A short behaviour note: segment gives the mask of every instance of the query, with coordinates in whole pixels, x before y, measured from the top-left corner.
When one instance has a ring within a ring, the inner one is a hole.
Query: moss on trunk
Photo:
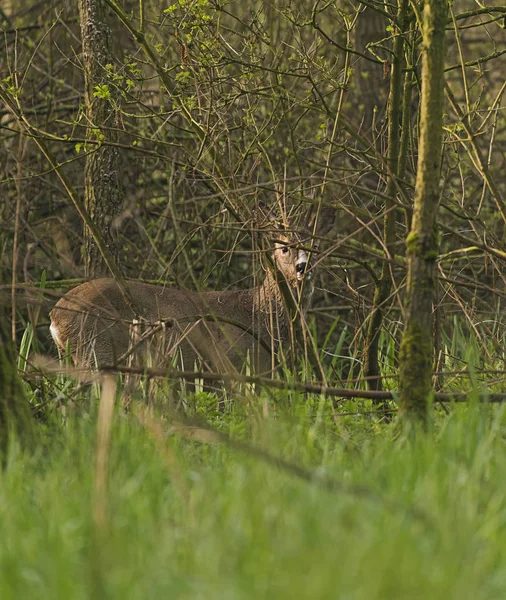
[[[406,298],[406,318],[400,353],[400,378],[399,383],[401,415],[408,419],[426,424],[428,419],[429,396],[432,385],[433,335],[432,318],[432,308],[435,286],[435,268],[438,251],[437,219],[441,163],[444,75],[444,45],[448,8],[448,0],[426,0],[424,4],[423,22],[422,85],[419,155],[411,231],[406,240],[408,267]]]

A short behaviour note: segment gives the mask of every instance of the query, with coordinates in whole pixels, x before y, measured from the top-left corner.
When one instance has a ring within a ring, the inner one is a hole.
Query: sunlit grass
[[[97,477],[97,416],[101,393],[99,382],[80,384],[63,373],[48,379],[37,396],[39,440],[35,450],[24,451],[13,441],[0,482],[0,598],[189,598],[262,598],[425,599],[494,599],[506,596],[506,496],[505,409],[500,405],[479,404],[477,392],[470,395],[470,403],[433,411],[429,433],[405,438],[395,424],[385,424],[375,415],[372,401],[332,398],[300,391],[263,388],[260,398],[248,386],[215,393],[192,393],[168,379],[142,383],[133,393],[128,413],[122,408],[123,380],[118,376],[116,407],[111,424],[111,444],[107,462],[102,445]],[[460,370],[464,376],[448,380],[451,389],[483,389],[486,369],[493,368],[476,339],[457,327],[443,341],[447,370]],[[341,385],[355,388],[358,356],[345,357],[347,333],[343,330],[334,349],[326,341],[326,376],[333,381],[341,375]],[[397,365],[394,335],[383,333],[380,344],[384,386],[395,390]],[[314,374],[306,364],[298,375],[310,381]],[[282,372],[288,383],[294,378],[289,371]],[[490,388],[500,392],[499,382]]]
[[[429,436],[411,440],[395,437],[395,429],[368,421],[335,423],[324,399],[295,395],[286,406],[263,417],[260,398],[222,416],[220,430],[248,445],[240,449],[206,435],[189,436],[170,411],[147,417],[139,405],[127,416],[118,408],[113,419],[105,521],[98,524],[94,516],[96,433],[96,399],[62,426],[55,411],[36,454],[25,454],[14,444],[0,482],[0,598],[88,598],[92,592],[99,597],[116,598],[180,597],[185,598],[403,598],[499,598],[506,594],[506,497],[504,437],[506,418],[503,408],[474,405],[459,407],[450,416],[439,418]],[[270,464],[266,457],[280,457],[312,476],[308,482],[284,466]]]

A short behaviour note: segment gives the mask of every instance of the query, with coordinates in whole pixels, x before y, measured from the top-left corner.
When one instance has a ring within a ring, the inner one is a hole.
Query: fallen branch
[[[194,380],[201,379],[208,381],[227,381],[248,384],[255,384],[276,389],[292,391],[299,391],[320,394],[331,397],[339,397],[344,399],[355,398],[381,400],[396,400],[398,391],[383,391],[352,389],[334,387],[322,384],[315,384],[299,382],[290,382],[258,376],[249,376],[236,373],[218,373],[199,371],[182,371],[170,369],[166,370],[160,369],[141,368],[121,366],[104,366],[98,371],[104,373],[112,372],[130,374],[144,375],[150,378],[168,378]],[[466,392],[444,393],[438,392],[433,395],[436,402],[466,402],[470,394],[477,393],[473,389]],[[480,401],[495,403],[506,402],[506,393],[489,393],[483,391],[478,392]]]

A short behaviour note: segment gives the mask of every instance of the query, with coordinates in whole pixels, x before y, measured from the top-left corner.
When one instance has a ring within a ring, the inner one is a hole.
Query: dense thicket
[[[76,203],[84,200],[84,178],[95,158],[109,149],[117,162],[125,203],[98,233],[114,240],[117,262],[124,276],[169,282],[195,290],[247,286],[257,274],[252,212],[258,201],[291,206],[323,203],[337,208],[337,224],[323,247],[314,310],[320,344],[338,317],[332,340],[336,341],[346,327],[345,344],[337,354],[356,357],[338,372],[351,378],[364,376],[363,363],[370,377],[395,376],[403,318],[406,271],[405,240],[411,221],[418,152],[423,8],[419,3],[321,2],[267,0],[244,4],[204,0],[99,2],[101,23],[109,32],[106,56],[94,63],[93,85],[86,90],[82,31],[77,2],[28,0],[20,6],[8,2],[1,10],[1,127],[2,203],[0,207],[1,265],[4,282],[18,291],[14,295],[4,286],[3,302],[11,307],[13,333],[18,342],[30,319],[35,330],[34,348],[49,352],[46,311],[33,311],[20,284],[37,284],[45,270],[48,306],[56,294],[84,276],[85,230]],[[436,275],[434,368],[459,371],[464,358],[449,343],[456,329],[473,331],[492,364],[502,361],[506,194],[503,176],[506,138],[503,115],[505,10],[497,1],[482,9],[466,0],[449,9],[446,33],[444,130]],[[335,353],[328,342],[322,360],[330,364]],[[110,116],[105,118],[88,110],[91,102]]]

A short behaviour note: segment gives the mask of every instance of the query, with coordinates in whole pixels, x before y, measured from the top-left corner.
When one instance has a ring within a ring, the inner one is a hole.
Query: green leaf
[[[110,92],[109,88],[107,84],[102,84],[104,85],[98,85],[94,87],[95,91],[93,94],[94,97],[102,99],[109,99],[110,97]]]

